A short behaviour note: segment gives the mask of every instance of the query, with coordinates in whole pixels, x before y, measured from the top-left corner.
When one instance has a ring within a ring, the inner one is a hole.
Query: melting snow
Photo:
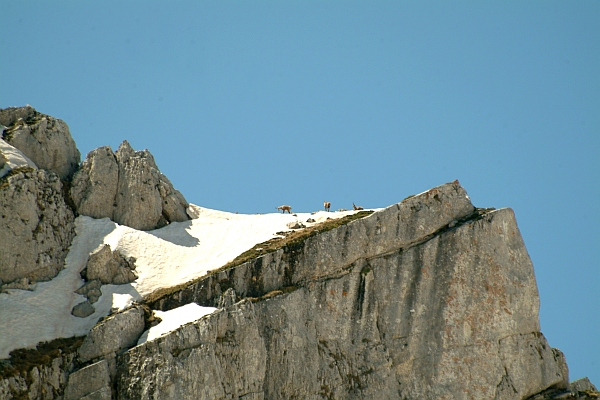
[[[190,221],[175,223],[154,231],[140,231],[114,223],[107,218],[101,219],[79,216],[76,220],[76,234],[66,260],[66,267],[50,282],[39,282],[33,291],[11,289],[4,293],[0,293],[0,358],[9,358],[9,352],[18,348],[33,348],[40,342],[61,338],[87,334],[97,321],[111,312],[125,309],[158,289],[177,285],[205,275],[211,270],[219,268],[253,246],[278,236],[275,232],[288,231],[287,224],[298,220],[307,226],[322,222],[329,218],[339,218],[355,213],[355,211],[287,214],[276,213],[259,215],[234,214],[190,205],[190,212],[198,218]],[[103,244],[109,244],[113,250],[120,250],[124,255],[135,257],[138,280],[127,285],[103,285],[101,298],[93,305],[96,311],[87,318],[77,318],[70,314],[73,307],[86,298],[73,292],[84,284],[79,274],[86,264],[90,253]],[[147,341],[212,312],[213,309],[191,304],[169,312],[157,312],[164,321],[144,334]],[[315,223],[305,223],[310,218],[314,219]]]

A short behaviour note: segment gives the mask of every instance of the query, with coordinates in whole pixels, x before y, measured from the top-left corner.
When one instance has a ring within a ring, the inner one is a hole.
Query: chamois
[[[291,214],[292,207],[288,205],[283,205],[278,207],[277,206],[277,210],[281,210],[284,214],[286,211]]]
[[[356,210],[363,210],[365,209],[361,206],[356,206],[353,202],[353,209]]]
[[[324,205],[325,211],[329,212],[330,210],[331,203],[330,202],[324,201]]]

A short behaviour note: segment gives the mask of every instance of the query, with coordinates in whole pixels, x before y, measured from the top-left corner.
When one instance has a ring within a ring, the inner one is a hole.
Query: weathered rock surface
[[[256,304],[245,300],[171,334],[133,348],[118,358],[117,388],[120,398],[266,398],[523,399],[550,388],[564,388],[568,382],[561,353],[552,349],[541,334],[538,317],[539,302],[532,265],[510,208],[496,211],[475,210],[458,182],[438,187],[371,216],[282,249],[228,271],[220,272],[154,305],[164,310],[193,300],[203,305],[215,305],[226,289],[233,288],[239,297],[254,297]]]
[[[180,193],[174,189],[170,181],[159,171],[151,154],[146,150],[135,152],[125,140],[114,154],[108,146],[89,153],[80,170],[75,174],[71,190],[71,194],[78,213],[96,218],[108,217],[120,224],[143,230],[151,230],[165,225],[171,222],[181,222],[189,219],[186,210],[188,203]]]
[[[145,324],[144,319],[144,310],[140,307],[134,307],[126,311],[113,315],[102,321],[94,327],[86,337],[83,343],[79,349],[79,360],[83,362],[113,354],[123,349],[129,348],[136,344],[144,329]]]
[[[3,126],[9,127],[13,126],[17,121],[21,119],[25,121],[34,119],[39,113],[32,107],[29,105],[22,107],[9,107],[5,109],[0,109],[0,125],[5,125]]]
[[[65,122],[47,115],[41,114],[31,107],[27,106],[19,108],[11,108],[0,110],[0,124],[7,126],[3,134],[3,139],[10,144],[18,149],[41,169],[55,172],[61,179],[69,180],[78,167],[80,159],[80,154]]]
[[[0,179],[0,203],[3,207],[0,211],[0,242],[2,246],[0,253],[0,279],[4,284],[25,278],[31,281],[48,280],[55,276],[64,267],[64,263],[71,241],[75,234],[73,213],[65,202],[62,193],[62,183],[56,174],[42,170],[36,170],[29,168],[16,168]]]
[[[565,388],[551,388],[528,398],[527,400],[595,400],[600,398],[600,393],[587,377],[575,381],[571,383]]]
[[[292,229],[302,229],[306,227],[302,222],[298,221],[295,221],[287,223],[287,228]]]
[[[74,361],[77,354],[72,350],[80,344],[80,338],[63,339],[53,344],[43,343],[34,350],[20,350],[13,352],[13,365],[8,367],[0,362],[0,399],[61,399],[70,373],[75,368]]]
[[[597,392],[598,390],[589,380],[587,377],[576,380],[569,385],[569,389],[575,391],[584,391]]]
[[[82,215],[86,215],[95,218],[113,218],[113,211],[115,206],[117,189],[119,174],[119,170],[115,156],[110,147],[106,146],[91,151],[83,162],[80,169],[74,176],[71,189],[71,196],[75,204],[77,212]]]
[[[80,303],[74,306],[71,313],[74,316],[79,318],[83,318],[87,317],[95,312],[95,308],[94,308],[89,300]]]
[[[123,142],[115,154],[119,165],[119,180],[116,205],[114,212],[114,220],[119,223],[142,230],[153,229],[158,226],[162,216],[162,201],[157,187],[160,181],[157,167],[151,154],[146,150],[135,152],[127,142]]]
[[[99,394],[106,393],[106,389],[108,389],[108,397],[93,397],[95,398],[104,399],[102,398],[110,399],[110,380],[108,364],[106,360],[103,360],[96,363],[92,364],[73,373],[69,377],[68,383],[65,390],[64,396],[64,400],[79,400],[85,396],[88,396],[99,391]]]
[[[81,287],[75,291],[75,293],[83,295],[88,299],[91,304],[92,304],[98,301],[102,294],[101,289],[102,283],[98,280],[92,280],[87,282]]]
[[[90,255],[85,271],[85,278],[90,281],[97,280],[104,284],[124,284],[132,282],[137,278],[137,274],[134,272],[135,268],[135,258],[123,256],[119,251],[112,251],[108,244],[102,246]]]

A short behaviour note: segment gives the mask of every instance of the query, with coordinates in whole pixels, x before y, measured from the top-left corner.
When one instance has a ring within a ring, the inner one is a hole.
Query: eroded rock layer
[[[56,174],[42,170],[35,170],[31,168],[14,169],[8,174],[0,179],[0,203],[3,207],[0,211],[0,243],[2,247],[0,254],[0,283],[10,283],[18,280],[23,281],[19,288],[27,288],[28,282],[33,281],[48,280],[57,275],[60,270],[64,268],[64,261],[75,233],[73,212],[64,200],[62,182]]]
[[[511,209],[483,212],[474,209],[462,188],[455,182],[432,190],[373,215],[309,239],[200,282],[191,288],[155,303],[168,309],[195,296],[195,301],[211,306],[227,288],[233,288],[239,297],[262,295],[262,299],[247,299],[155,341],[135,347],[118,359],[117,392],[122,399],[147,398],[176,399],[211,398],[450,399],[522,399],[549,388],[566,388],[568,380],[563,355],[550,347],[540,332],[538,314],[539,302],[533,269]]]
[[[77,169],[80,161],[80,154],[65,122],[61,120],[38,112],[30,106],[0,110],[0,124],[8,127],[3,133],[2,137],[5,141],[21,151],[27,157],[35,163],[38,168],[55,172],[61,179],[69,180]]]

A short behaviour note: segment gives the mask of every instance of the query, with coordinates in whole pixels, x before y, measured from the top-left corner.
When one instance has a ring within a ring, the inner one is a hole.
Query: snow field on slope
[[[8,358],[10,351],[20,348],[34,348],[38,343],[55,339],[87,334],[99,319],[115,311],[124,309],[159,289],[184,283],[203,276],[209,271],[219,268],[256,244],[278,237],[276,232],[289,231],[287,223],[299,221],[308,226],[355,213],[355,211],[286,214],[236,214],[190,205],[190,210],[198,217],[190,221],[175,223],[154,231],[140,231],[117,224],[107,218],[101,219],[79,216],[76,220],[76,234],[69,251],[64,269],[51,281],[38,283],[33,291],[11,289],[4,293],[0,293],[0,359]],[[135,257],[138,279],[130,284],[120,285],[103,285],[101,298],[94,304],[95,312],[86,318],[78,318],[71,315],[71,308],[87,299],[73,292],[84,284],[79,272],[85,268],[90,253],[104,244],[109,244],[112,250],[119,250],[126,256]],[[187,313],[177,309],[159,313],[163,321],[144,334],[148,341],[213,311],[206,308],[187,305]],[[306,224],[308,218],[313,218],[316,223]]]

